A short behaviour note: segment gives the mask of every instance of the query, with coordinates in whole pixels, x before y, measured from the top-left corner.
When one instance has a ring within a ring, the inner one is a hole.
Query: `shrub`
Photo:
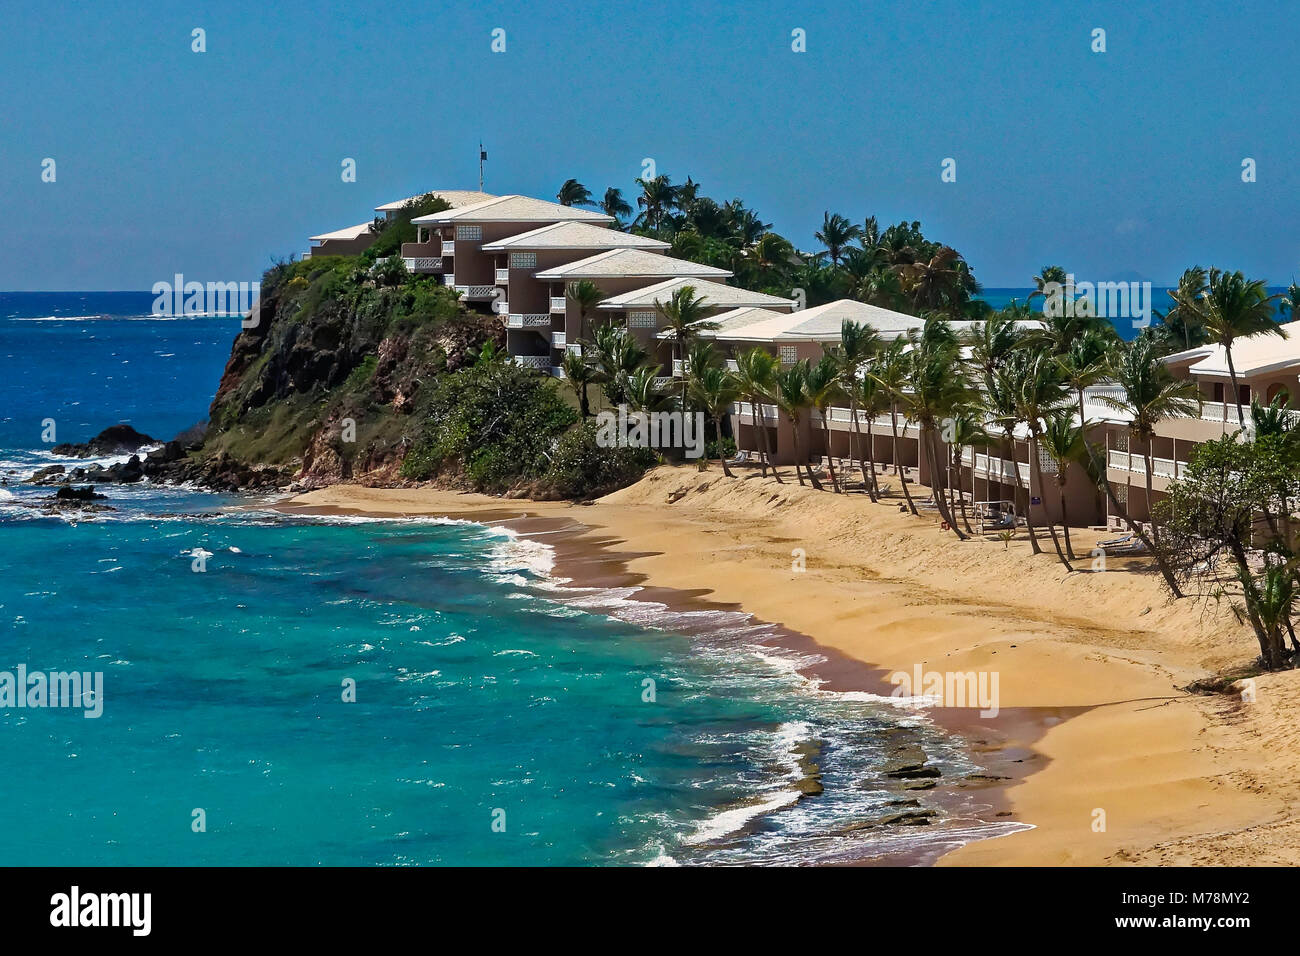
[[[658,455],[650,448],[618,447],[602,447],[597,441],[598,427],[595,422],[589,421],[563,434],[551,453],[549,466],[534,489],[541,495],[565,498],[583,498],[604,495],[633,483],[659,461]]]
[[[577,420],[577,414],[557,392],[552,380],[512,365],[487,350],[476,364],[439,378],[429,401],[429,416],[423,433],[403,460],[402,475],[420,480],[459,466],[460,472],[477,491],[503,491],[522,480],[537,478],[547,467],[547,454],[555,440]]]

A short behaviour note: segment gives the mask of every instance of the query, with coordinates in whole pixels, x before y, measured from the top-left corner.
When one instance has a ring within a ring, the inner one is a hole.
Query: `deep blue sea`
[[[293,865],[798,863],[912,854],[1007,830],[955,791],[904,792],[881,772],[901,740],[921,747],[948,782],[978,770],[957,742],[918,713],[864,692],[831,693],[813,677],[818,659],[773,642],[771,629],[732,611],[679,612],[638,599],[635,590],[579,588],[554,577],[549,547],[502,529],[457,522],[287,518],[246,500],[148,485],[104,488],[115,511],[93,516],[48,515],[22,477],[53,460],[41,423],[53,419],[59,441],[82,441],[119,420],[164,440],[203,418],[239,323],[237,319],[150,319],[148,295],[133,293],[0,294],[0,640],[0,671],[102,671],[101,717],[86,718],[82,709],[0,707],[0,759],[10,782],[0,794],[0,865]],[[915,797],[940,813],[928,827],[873,826]]]

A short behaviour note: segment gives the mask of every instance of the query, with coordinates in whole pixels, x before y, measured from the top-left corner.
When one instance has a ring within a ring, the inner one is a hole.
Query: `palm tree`
[[[698,365],[692,360],[689,376],[689,390],[691,396],[715,426],[719,462],[726,477],[733,477],[729,470],[723,450],[721,422],[741,396],[739,384],[735,376],[724,368],[716,365]]]
[[[1045,420],[1059,413],[1071,403],[1068,391],[1061,381],[1052,356],[1045,350],[1022,353],[1024,361],[1018,362],[1019,386],[1015,393],[1018,417],[1027,427],[1031,473],[1035,476],[1040,495],[1045,500],[1045,485],[1043,477],[1040,449]],[[1057,555],[1069,572],[1073,570],[1057,536],[1055,522],[1048,518],[1047,525]]]
[[[1247,280],[1241,272],[1227,273],[1211,267],[1205,294],[1193,302],[1178,302],[1180,315],[1186,307],[1198,318],[1209,335],[1210,341],[1224,348],[1240,428],[1245,428],[1245,419],[1231,347],[1237,339],[1260,335],[1278,335],[1285,338],[1287,333],[1274,321],[1273,304],[1279,296],[1268,296],[1264,280]],[[1226,423],[1226,402],[1223,416]]]
[[[566,298],[577,307],[579,315],[579,341],[586,341],[589,335],[588,322],[588,317],[593,314],[599,303],[608,297],[594,282],[584,279],[566,284]]]
[[[974,534],[969,522],[964,489],[962,487],[962,468],[965,448],[969,448],[973,451],[976,446],[987,446],[994,443],[995,439],[986,429],[982,422],[979,406],[975,405],[957,411],[951,418],[951,465],[957,476],[957,489],[963,523],[968,533]],[[974,457],[972,453],[971,484],[971,498],[975,497]]]
[[[1070,536],[1065,490],[1067,484],[1069,466],[1073,463],[1083,468],[1087,455],[1083,439],[1083,428],[1074,424],[1072,412],[1060,411],[1048,417],[1040,439],[1043,448],[1055,462],[1059,501],[1063,527],[1066,553],[1071,560],[1075,559]]]
[[[1036,289],[1028,297],[1029,302],[1040,296],[1047,296],[1048,292],[1046,287],[1050,284],[1055,284],[1063,287],[1067,284],[1068,276],[1066,270],[1060,266],[1046,266],[1041,269],[1039,274],[1032,277]]]
[[[1174,305],[1162,319],[1165,325],[1176,332],[1181,331],[1185,350],[1199,344],[1204,332],[1200,316],[1200,303],[1207,290],[1207,271],[1198,265],[1185,270],[1179,280],[1176,288],[1168,291],[1168,295],[1173,299]]]
[[[801,486],[805,484],[803,476],[799,469],[801,460],[814,489],[823,490],[801,449],[799,434],[804,411],[811,407],[812,403],[808,390],[809,363],[806,358],[778,372],[769,395],[791,424],[796,475]]]
[[[919,514],[909,492],[906,475],[900,461],[897,423],[899,408],[905,404],[907,394],[909,361],[906,350],[907,343],[906,339],[898,338],[881,350],[869,374],[874,378],[889,400],[890,408],[892,439],[892,459],[909,509],[914,515]]]
[[[561,364],[565,380],[575,393],[579,400],[581,417],[585,420],[591,417],[588,391],[589,385],[596,383],[598,376],[596,368],[591,365],[581,353],[566,349]]]
[[[895,266],[903,280],[904,287],[918,315],[933,309],[959,318],[963,304],[980,289],[959,252],[949,246],[940,246],[928,260]]]
[[[968,537],[956,525],[945,498],[935,445],[935,437],[941,420],[949,419],[959,410],[969,405],[974,396],[961,373],[960,342],[950,325],[941,318],[932,317],[927,319],[920,333],[909,332],[910,345],[908,382],[910,389],[903,396],[909,407],[909,417],[917,422],[920,430],[920,443],[928,462],[934,499],[942,518],[961,541]]]
[[[1019,348],[1010,353],[986,383],[983,401],[991,421],[1000,427],[1007,453],[1011,456],[1012,478],[1016,493],[1023,489],[1026,493],[1025,519],[1032,552],[1039,555],[1042,551],[1033,522],[1031,488],[1022,486],[1015,429],[1022,421],[1023,406],[1019,399],[1019,388],[1024,372],[1026,354],[1024,348]]]
[[[642,364],[633,370],[627,377],[626,391],[627,403],[631,409],[641,412],[654,412],[663,410],[668,407],[670,399],[667,392],[659,382],[660,365],[655,364]]]
[[[644,210],[643,214],[645,223],[651,231],[658,233],[665,219],[676,205],[677,188],[672,186],[667,175],[659,175],[649,180],[639,179],[635,182],[642,188],[642,193],[637,199],[638,206]]]
[[[1290,322],[1300,320],[1300,297],[1300,286],[1293,280],[1279,302],[1279,308],[1282,314],[1287,316]]]
[[[615,187],[609,187],[605,192],[604,196],[599,205],[603,213],[614,218],[619,229],[623,228],[623,218],[631,215],[633,211],[632,207],[624,198],[621,190]]]
[[[845,246],[862,235],[862,227],[852,223],[845,217],[839,214],[832,214],[825,211],[822,229],[815,233],[815,238],[825,246],[827,256],[833,265],[838,266]]]
[[[587,188],[575,179],[570,178],[564,182],[557,195],[557,201],[563,206],[588,206],[595,205],[590,192]]]
[[[865,417],[867,422],[865,459],[869,480],[867,488],[871,500],[879,502],[880,492],[875,473],[874,454],[874,429],[875,419],[889,408],[889,397],[876,378],[868,372],[849,383],[845,383],[842,387],[849,392],[856,404],[858,415]]]
[[[737,355],[737,383],[742,396],[751,404],[751,421],[757,436],[763,477],[765,477],[770,461],[765,406],[768,393],[774,382],[778,363],[776,357],[762,348],[756,347]],[[783,483],[778,470],[772,465],[773,474],[778,483]]]
[[[715,330],[719,323],[703,320],[708,307],[702,298],[696,295],[696,288],[691,285],[685,285],[673,292],[668,302],[664,303],[656,299],[654,305],[662,314],[665,320],[664,335],[673,342],[674,358],[681,360],[685,358],[687,349],[697,338],[700,332]],[[686,377],[683,369],[681,396],[684,408],[686,394]]]
[[[837,364],[842,387],[849,400],[854,442],[851,457],[858,461],[866,490],[873,501],[877,500],[874,484],[874,464],[869,478],[861,448],[861,429],[858,417],[859,380],[863,367],[881,347],[881,338],[874,328],[846,318],[842,323],[840,343],[831,350]]]
[[[828,471],[834,493],[841,493],[839,481],[835,471],[831,448],[831,431],[829,425],[830,409],[834,401],[840,398],[843,393],[840,385],[841,381],[839,364],[831,354],[824,354],[816,364],[808,367],[806,375],[806,386],[809,399],[818,412],[821,420]]]
[[[597,370],[597,380],[606,398],[607,404],[612,408],[629,403],[631,378],[636,371],[646,365],[649,357],[646,351],[626,328],[613,325],[605,325],[596,330],[591,348],[591,358]]]
[[[1145,471],[1146,499],[1152,531],[1149,540],[1139,525],[1129,520],[1130,527],[1153,553],[1169,587],[1175,598],[1183,596],[1160,548],[1158,522],[1151,506],[1153,469],[1151,445],[1159,422],[1170,417],[1199,415],[1202,400],[1194,380],[1177,380],[1157,355],[1153,338],[1141,335],[1118,355],[1112,366],[1112,378],[1124,393],[1122,398],[1105,395],[1097,397],[1101,403],[1130,415],[1129,432],[1132,437],[1142,442]]]

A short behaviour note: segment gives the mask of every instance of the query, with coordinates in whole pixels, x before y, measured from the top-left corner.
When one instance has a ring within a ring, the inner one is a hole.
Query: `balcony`
[[[672,375],[677,378],[680,378],[685,376],[686,363],[681,359],[674,358],[672,361]]]
[[[509,281],[509,269],[501,269],[499,268],[495,270],[494,280],[497,285],[507,285]]]
[[[558,297],[550,297],[550,311],[553,313],[564,313],[566,310],[566,298],[562,296]]]
[[[992,458],[984,454],[974,454],[974,471],[981,473],[993,480],[1014,483],[1018,480],[1027,484],[1030,480],[1030,467],[1028,463],[1012,461],[1000,458]]]
[[[564,348],[566,345],[566,332],[562,331],[552,332],[551,339],[552,346],[556,348]]]
[[[513,355],[510,360],[519,367],[550,371],[552,367],[549,355],[542,356],[532,355]]]
[[[454,240],[441,240],[441,255],[445,257],[455,256],[455,244]]]
[[[437,273],[442,271],[443,261],[441,257],[404,257],[403,260],[408,271],[414,273]]]
[[[581,344],[573,343],[566,343],[564,347],[567,353],[573,354],[580,357],[583,353],[583,349]],[[562,336],[566,333],[554,333]]]
[[[553,376],[562,379],[566,377],[562,366],[551,366],[550,372]]]
[[[509,329],[550,329],[552,320],[550,315],[546,313],[529,313],[527,314],[508,314],[506,326]]]
[[[1108,452],[1107,461],[1108,467],[1123,471],[1146,475],[1146,462],[1141,454],[1112,450]],[[1168,479],[1178,479],[1184,476],[1188,463],[1165,458],[1152,457],[1152,476]]]
[[[496,285],[454,285],[454,289],[466,300],[490,300],[495,297],[497,290]]]

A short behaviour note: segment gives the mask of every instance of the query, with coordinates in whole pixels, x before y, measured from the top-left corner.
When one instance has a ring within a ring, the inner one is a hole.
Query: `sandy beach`
[[[1106,571],[1064,572],[1045,538],[1043,555],[1032,556],[1027,541],[958,541],[931,517],[900,514],[896,503],[800,488],[787,472],[783,486],[747,470],[728,480],[716,467],[659,467],[635,485],[587,505],[505,499],[429,488],[385,489],[340,485],[296,497],[282,509],[399,516],[441,515],[493,522],[528,516],[565,519],[582,524],[584,538],[617,555],[648,587],[669,589],[747,610],[879,671],[996,671],[1001,713],[982,719],[973,709],[943,717],[993,760],[1021,767],[1004,790],[1012,817],[1034,829],[963,846],[940,859],[940,865],[1280,865],[1300,863],[1300,826],[1290,811],[1300,793],[1300,733],[1290,715],[1300,699],[1300,679],[1291,672],[1257,678],[1255,703],[1233,695],[1187,693],[1188,683],[1252,660],[1258,646],[1225,605],[1169,601],[1156,576],[1113,560]],[[1075,531],[1075,550],[1086,555],[1098,534]],[[588,584],[595,582],[570,564],[565,572]]]

